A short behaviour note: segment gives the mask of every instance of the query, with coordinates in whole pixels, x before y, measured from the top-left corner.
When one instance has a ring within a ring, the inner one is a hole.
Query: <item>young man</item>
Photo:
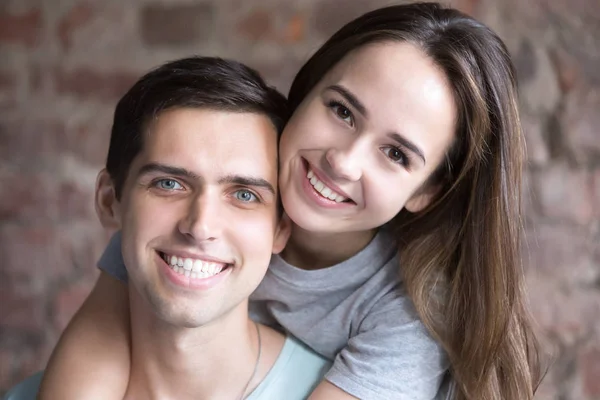
[[[151,72],[138,81],[121,100],[116,108],[106,169],[99,173],[96,190],[96,209],[104,227],[122,230],[122,250],[129,278],[132,362],[126,399],[302,399],[309,395],[328,367],[329,363],[294,339],[248,319],[248,298],[266,273],[271,254],[283,250],[289,234],[289,227],[281,218],[277,192],[277,141],[287,117],[284,97],[266,85],[255,72],[238,63],[212,58],[189,58],[167,64]],[[17,391],[30,389],[35,396],[40,375],[8,394],[8,400],[30,398]],[[65,399],[68,395],[68,381],[65,386]]]

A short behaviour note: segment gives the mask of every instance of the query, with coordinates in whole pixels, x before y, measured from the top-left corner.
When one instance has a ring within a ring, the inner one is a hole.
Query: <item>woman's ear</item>
[[[110,230],[117,230],[121,229],[121,225],[120,204],[116,197],[114,185],[112,180],[105,168],[97,175],[95,195],[95,206],[96,212],[104,228]]]
[[[283,213],[280,219],[279,219],[274,238],[273,245],[273,254],[277,254],[281,252],[285,247],[290,236],[292,223],[287,214]]]
[[[413,213],[417,213],[428,207],[438,194],[441,189],[441,185],[428,185],[420,189],[406,202],[405,207],[409,212]]]

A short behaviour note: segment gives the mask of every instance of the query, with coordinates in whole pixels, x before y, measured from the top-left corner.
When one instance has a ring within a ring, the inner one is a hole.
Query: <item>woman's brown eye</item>
[[[401,165],[408,166],[408,160],[404,152],[397,148],[392,146],[393,147],[387,147],[383,149],[384,154],[393,162]]]
[[[396,149],[391,149],[389,153],[389,156],[392,160],[397,161],[401,159],[402,157],[402,155],[400,151]]]
[[[350,112],[347,108],[342,106],[338,106],[337,111],[338,116],[343,119],[346,119],[351,117],[351,113]]]

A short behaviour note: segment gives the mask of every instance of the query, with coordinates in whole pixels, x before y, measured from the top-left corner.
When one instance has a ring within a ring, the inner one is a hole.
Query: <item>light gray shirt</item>
[[[356,397],[363,399],[429,400],[446,398],[450,386],[447,371],[449,367],[447,356],[439,344],[431,337],[418,317],[411,301],[407,296],[399,275],[399,263],[396,244],[386,230],[382,229],[362,251],[342,263],[321,270],[303,270],[288,264],[280,256],[273,256],[266,276],[250,299],[250,315],[256,321],[285,330],[299,339],[312,349],[334,363],[325,376],[328,381]],[[112,239],[99,262],[99,268],[124,281],[127,276],[120,249],[120,237],[117,233]]]

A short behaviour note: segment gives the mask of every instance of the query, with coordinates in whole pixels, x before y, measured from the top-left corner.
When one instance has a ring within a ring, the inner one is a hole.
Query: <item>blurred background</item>
[[[356,0],[130,0],[0,0],[0,395],[19,380],[44,367],[60,333],[88,293],[98,273],[95,264],[108,239],[93,212],[93,190],[96,175],[105,161],[114,107],[120,96],[148,69],[168,60],[192,54],[215,55],[238,59],[261,71],[270,83],[286,93],[299,66],[334,31],[360,13],[395,2]],[[527,195],[525,199],[529,293],[534,314],[545,336],[545,346],[555,357],[537,399],[584,400],[600,398],[600,0],[457,0],[448,3],[482,20],[498,32],[512,52],[520,76],[522,117],[528,144]]]

